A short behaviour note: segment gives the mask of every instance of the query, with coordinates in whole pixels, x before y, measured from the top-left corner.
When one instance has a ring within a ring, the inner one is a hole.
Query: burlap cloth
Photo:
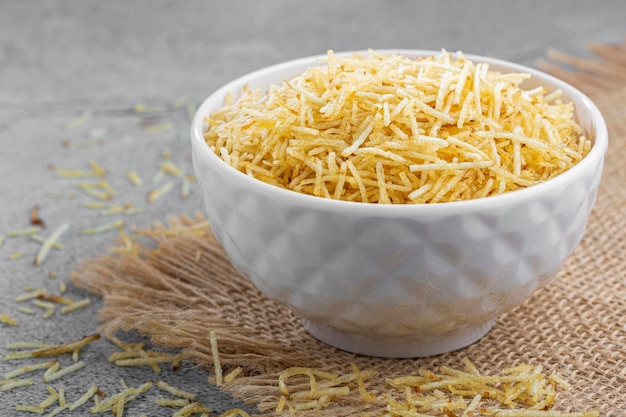
[[[228,392],[253,404],[265,415],[273,415],[278,398],[277,375],[287,367],[299,365],[350,373],[350,362],[362,369],[376,369],[380,374],[367,384],[372,393],[380,393],[389,388],[385,379],[412,373],[419,367],[435,369],[440,365],[460,367],[462,358],[467,357],[485,373],[494,373],[503,368],[521,363],[541,364],[549,371],[557,370],[573,387],[559,394],[554,410],[598,410],[602,416],[626,416],[626,186],[626,46],[591,45],[595,57],[586,61],[554,53],[542,67],[586,91],[602,110],[609,127],[610,144],[601,188],[583,240],[552,283],[537,292],[523,305],[501,316],[487,336],[467,348],[434,357],[415,359],[382,359],[354,355],[332,348],[312,338],[288,309],[266,298],[234,270],[202,217],[178,217],[139,233],[149,237],[143,244],[140,238],[131,250],[109,254],[84,262],[71,276],[75,284],[105,298],[101,316],[102,332],[137,331],[159,346],[184,349],[193,361],[212,369],[213,361],[209,340],[209,330],[216,331],[222,364],[226,370],[241,365],[245,373],[223,387]],[[318,412],[306,412],[301,415],[340,416],[357,415],[368,410],[374,414],[382,411],[382,407],[360,401],[356,395]]]

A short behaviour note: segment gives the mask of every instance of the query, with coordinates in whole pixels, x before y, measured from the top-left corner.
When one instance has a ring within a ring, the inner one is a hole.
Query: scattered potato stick
[[[110,354],[108,358],[110,362],[115,362],[119,360],[143,357],[143,356],[140,350],[127,350],[129,351],[124,351],[114,352]]]
[[[163,354],[159,356],[124,359],[115,360],[114,363],[118,366],[126,366],[147,365],[151,365],[171,362],[175,363],[179,361],[185,357],[181,354],[177,354],[173,355],[167,354]]]
[[[18,404],[14,407],[16,411],[31,412],[32,413],[43,414],[45,410],[44,408],[38,405],[37,406],[22,404]]]
[[[557,384],[563,388],[563,389],[568,390],[571,388],[571,385],[559,375],[558,374],[553,372],[548,378],[550,382],[553,382]]]
[[[39,266],[45,259],[52,245],[56,243],[60,236],[64,233],[69,229],[69,223],[64,223],[55,230],[42,244],[35,258],[34,263],[35,266]]]
[[[87,194],[95,198],[100,200],[107,201],[111,200],[112,196],[108,193],[104,191],[100,190],[97,189],[90,186],[86,186],[82,184],[78,184],[77,186],[83,191]]]
[[[118,338],[114,336],[110,335],[106,335],[106,339],[114,344],[118,347],[124,350],[129,350],[133,351],[143,349],[145,343],[141,342],[127,343],[123,342]]]
[[[118,194],[117,190],[111,186],[109,182],[102,178],[96,183],[98,187],[99,187],[112,196],[117,196]]]
[[[99,403],[90,409],[91,414],[101,413],[109,411],[116,410],[117,416],[121,416],[123,412],[126,403],[136,398],[140,395],[148,391],[152,386],[152,382],[147,382],[136,388],[129,388],[125,389],[119,393],[99,402]],[[98,399],[95,395],[93,398]]]
[[[194,402],[182,408],[172,415],[172,417],[186,417],[191,415],[195,413],[211,413],[212,409],[206,407],[198,402]]]
[[[124,351],[114,352],[109,356],[109,361],[119,366],[135,366],[146,365],[151,367],[155,373],[160,373],[159,363],[163,363],[172,362],[172,368],[176,368],[180,362],[185,357],[182,354],[172,355],[166,353],[153,351],[145,351],[143,342],[129,343],[125,343],[113,336],[108,336],[106,338]]]
[[[128,203],[121,205],[110,205],[108,208],[101,210],[100,214],[104,216],[114,215],[119,214],[133,214],[140,213],[145,211],[145,209],[140,207],[135,207]]]
[[[116,416],[122,416],[124,412],[126,404],[126,399],[127,398],[123,397],[117,401],[115,408],[112,410],[112,414]]]
[[[165,195],[166,194],[173,188],[174,184],[174,183],[170,181],[165,184],[160,188],[152,190],[149,192],[147,198],[150,203],[154,202]]]
[[[37,350],[23,350],[21,351],[16,351],[10,352],[4,355],[3,357],[3,361],[7,361],[12,360],[29,358],[32,357],[32,353],[36,351]]]
[[[218,387],[223,384],[222,371],[221,363],[218,350],[217,339],[215,331],[211,330],[209,333],[209,337],[211,349],[211,352],[213,360],[215,377],[215,383]]]
[[[14,301],[19,303],[24,301],[31,300],[31,299],[38,298],[40,295],[45,294],[45,290],[40,290],[36,289],[34,290],[28,291],[24,294],[15,298]]]
[[[74,169],[68,169],[60,168],[54,165],[51,167],[60,177],[67,178],[85,178],[102,177],[106,174],[106,170],[94,161],[90,161],[91,171],[85,171]]]
[[[162,236],[170,237],[173,236],[197,236],[201,237],[206,236],[210,229],[210,224],[206,221],[202,221],[189,226],[185,225],[181,225],[169,228],[165,228],[157,229],[149,233],[149,237],[156,238]]]
[[[109,205],[106,209],[101,210],[101,214],[107,216],[105,215],[124,214],[134,214],[142,212],[146,209],[143,208],[135,207],[131,204],[127,203],[122,205]]]
[[[67,405],[66,399],[65,396],[65,392],[63,387],[60,387],[58,391],[58,397],[59,395],[58,402],[60,407],[66,407]]]
[[[323,396],[316,400],[312,400],[307,402],[300,402],[293,405],[293,409],[297,411],[314,410],[318,410],[323,408],[327,406],[330,402],[329,397]]]
[[[44,409],[44,410],[52,405],[57,402],[59,398],[59,394],[58,393],[53,387],[49,386],[47,386],[48,391],[50,394],[47,398],[38,404],[38,406]]]
[[[60,309],[61,314],[66,314],[77,310],[89,306],[91,302],[90,299],[87,298],[82,300],[73,302],[70,304]]]
[[[365,384],[364,379],[371,375],[366,374],[361,372],[355,363],[351,363],[351,367],[357,383],[361,399],[362,399],[368,402],[373,402],[377,400],[376,395],[367,391]]]
[[[9,372],[5,373],[5,379],[10,379],[24,374],[25,373],[32,372],[38,370],[47,369],[55,365],[56,361],[50,361],[44,362],[38,364],[28,365],[21,367]]]
[[[161,106],[149,106],[143,103],[137,103],[133,108],[134,112],[138,113],[151,112],[159,112],[164,110],[165,109]]]
[[[98,163],[94,161],[90,161],[89,163],[92,169],[92,173],[99,177],[103,177],[107,172],[104,168],[101,167]]]
[[[54,303],[61,304],[70,305],[75,303],[75,300],[69,298],[51,294],[45,293],[47,292],[43,292],[39,294],[38,294],[36,298],[43,301],[48,301]]]
[[[61,177],[68,178],[81,178],[88,177],[89,175],[83,171],[79,170],[73,170],[61,168],[55,166],[50,167]]]
[[[120,385],[121,385],[124,390],[125,388],[125,390],[129,388],[125,382],[124,378],[120,379]]]
[[[57,345],[53,345],[49,347],[41,349],[36,350],[32,352],[32,356],[36,358],[58,356],[66,353],[73,352],[78,349],[81,349],[96,340],[100,339],[100,334],[96,333],[89,336],[84,337],[81,339],[73,342]]]
[[[236,368],[231,371],[226,375],[225,375],[223,380],[225,384],[226,383],[232,382],[235,378],[243,372],[243,368],[241,366],[237,366]]]
[[[127,179],[134,185],[136,186],[140,186],[142,183],[142,181],[137,172],[133,171],[129,171],[126,175]]]
[[[55,309],[53,308],[49,308],[51,309],[47,309],[43,314],[42,317],[48,319],[46,318],[50,318],[55,313]]]
[[[19,324],[17,320],[18,319],[13,318],[6,314],[0,314],[0,322],[1,324],[5,324],[11,326],[16,326]]]
[[[183,173],[181,169],[173,164],[170,160],[163,162],[160,167],[160,171],[178,178],[183,176]]]
[[[181,196],[181,197],[185,199],[189,197],[190,189],[190,181],[187,175],[182,179]]]
[[[31,385],[33,384],[33,380],[29,378],[27,379],[21,379],[11,380],[1,385],[0,388],[1,391],[7,391]]]
[[[9,255],[9,259],[12,260],[16,260],[21,258],[24,256],[24,252],[20,251],[16,252],[15,252]]]
[[[30,228],[18,230],[15,230],[7,232],[6,235],[8,237],[14,237],[30,235],[38,233],[41,229],[40,227],[30,227]]]
[[[29,235],[31,239],[39,243],[43,243],[45,242],[45,238],[37,234],[33,234]],[[54,242],[51,246],[52,248],[60,250],[63,249],[63,245],[57,242]]]
[[[80,189],[87,194],[97,199],[105,201],[111,200],[112,195],[104,190],[101,189],[101,183],[97,182],[96,183],[90,182],[83,182],[75,185]]]
[[[52,365],[45,371],[43,375],[44,381],[52,374],[57,372],[60,369],[61,365],[59,361],[57,360],[58,361],[53,361]]]
[[[124,220],[118,220],[113,222],[89,229],[84,229],[80,232],[84,235],[89,235],[102,233],[111,230],[123,227],[125,223]]]
[[[168,122],[166,123],[158,124],[145,129],[146,133],[150,134],[154,134],[169,130],[173,128],[174,127],[172,123]]]
[[[125,252],[133,255],[134,256],[138,256],[138,252],[136,243],[130,238],[123,228],[118,229],[123,244],[120,246],[110,247],[107,251],[110,253],[116,253]]]
[[[245,410],[238,408],[234,408],[229,410],[228,410],[221,414],[220,413],[220,417],[249,417],[249,415]]]
[[[467,407],[463,412],[461,416],[462,417],[468,417],[472,415],[472,414],[478,407],[482,398],[482,394],[476,394],[472,399],[470,403]]]
[[[21,312],[26,314],[33,315],[35,314],[35,311],[32,309],[27,307],[21,306],[17,309]]]
[[[131,203],[119,204],[107,204],[103,202],[86,202],[81,204],[82,206],[90,209],[99,210],[102,215],[127,214],[133,214],[145,211],[144,209],[139,207],[134,207]]]
[[[80,204],[82,205],[81,206],[86,208],[95,209],[100,210],[98,209],[103,209],[106,207],[106,203],[104,202],[84,202]]]
[[[333,380],[339,378],[338,374],[305,367],[290,367],[281,372],[278,379],[278,385],[282,394],[288,396],[290,395],[289,389],[287,388],[286,381],[289,378],[296,375],[303,375],[308,377],[311,390],[311,392],[315,392],[317,384],[316,377],[320,377]]]
[[[78,197],[78,194],[74,193],[46,193],[45,196],[50,198],[65,199],[74,199]]]
[[[69,405],[68,409],[69,411],[73,411],[83,405],[98,393],[98,387],[94,385],[92,385],[90,389],[79,398],[71,404]]]
[[[157,374],[161,373],[161,369],[157,363],[155,362],[148,362],[143,365],[148,365],[153,370],[155,374]],[[142,349],[142,350],[139,351],[139,356],[143,358],[156,357],[160,355],[158,355],[154,356]],[[117,361],[115,363],[117,366]],[[119,365],[122,366],[124,365]]]
[[[185,398],[175,398],[177,399],[159,397],[155,399],[155,404],[166,407],[179,408],[184,407],[190,404],[192,400]]]
[[[59,406],[57,407],[52,411],[45,416],[47,417],[53,417],[59,414],[68,408],[68,406],[66,405],[64,406]]]
[[[4,346],[8,350],[34,349],[41,349],[50,347],[53,346],[48,344],[37,342],[14,342],[16,343],[11,343]]]
[[[340,396],[344,396],[348,395],[351,391],[349,386],[342,386],[340,387],[318,388],[313,392],[308,390],[304,391],[301,391],[290,394],[289,398],[292,400],[315,400],[319,399],[323,397]]]
[[[279,400],[275,410],[277,414],[278,413],[282,413],[286,404],[286,397],[283,395],[282,395]]]
[[[48,372],[44,373],[44,382],[48,383],[56,380],[67,375],[83,368],[87,365],[83,361],[79,361],[71,365],[60,369],[58,369],[53,372],[48,373]],[[53,369],[55,367],[51,367],[49,370]]]
[[[54,314],[55,310],[55,306],[53,303],[36,299],[32,301],[32,304],[38,307],[43,309],[46,310],[43,315],[44,318],[49,318]]]
[[[39,211],[40,207],[38,205],[34,205],[31,209],[30,214],[30,221],[31,225],[39,227],[44,228],[46,227],[44,222],[39,215]]]
[[[197,397],[195,394],[184,391],[172,386],[164,381],[160,380],[157,383],[157,387],[162,390],[167,392],[177,397],[193,400]]]

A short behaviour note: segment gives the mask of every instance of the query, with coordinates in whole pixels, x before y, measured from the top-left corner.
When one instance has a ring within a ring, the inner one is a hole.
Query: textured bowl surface
[[[235,266],[268,296],[286,304],[301,317],[306,328],[316,337],[336,347],[357,353],[389,357],[413,357],[437,354],[463,347],[477,340],[487,332],[498,315],[524,302],[531,293],[553,279],[565,259],[579,243],[596,196],[608,141],[605,123],[596,106],[580,92],[564,82],[533,69],[489,58],[467,55],[475,62],[487,62],[494,70],[532,73],[533,77],[523,87],[545,86],[550,89],[560,88],[574,103],[578,120],[593,143],[591,151],[579,164],[557,177],[538,185],[498,196],[474,200],[426,205],[381,205],[329,200],[281,189],[251,178],[229,166],[213,153],[203,139],[204,117],[221,106],[227,93],[238,94],[244,85],[259,89],[284,81],[319,63],[319,57],[304,58],[259,70],[233,81],[212,94],[200,107],[193,122],[191,136],[194,168],[204,197],[207,215],[216,235]],[[393,50],[380,52],[400,53],[410,57],[438,54],[434,51]]]

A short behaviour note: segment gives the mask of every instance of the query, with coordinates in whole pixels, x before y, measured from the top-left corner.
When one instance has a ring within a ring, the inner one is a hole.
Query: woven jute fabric
[[[461,368],[463,358],[469,358],[482,372],[495,374],[501,369],[524,363],[542,366],[548,372],[556,371],[572,385],[570,390],[560,392],[552,409],[567,412],[597,409],[602,416],[625,416],[626,407],[626,162],[626,46],[593,45],[594,58],[586,60],[555,54],[542,67],[587,92],[601,110],[609,127],[610,144],[600,191],[581,244],[567,260],[557,277],[546,287],[535,292],[524,304],[497,318],[495,326],[484,338],[466,348],[434,357],[411,359],[384,359],[356,355],[335,349],[316,340],[305,331],[298,318],[282,305],[266,298],[233,268],[202,217],[177,216],[138,234],[147,237],[120,251],[83,262],[71,276],[75,284],[105,298],[101,318],[103,332],[135,331],[147,337],[157,346],[182,349],[192,361],[214,369],[208,331],[213,330],[217,336],[221,362],[226,371],[241,365],[243,374],[223,386],[224,390],[257,406],[262,415],[273,415],[279,396],[277,378],[281,371],[293,366],[316,368],[339,373],[352,372],[352,363],[362,370],[376,370],[378,375],[367,380],[367,390],[380,396],[388,389],[387,379],[412,374],[419,368],[437,369],[441,364]],[[355,393],[319,411],[308,411],[300,415],[315,416],[345,416],[383,413],[384,405],[364,401]]]

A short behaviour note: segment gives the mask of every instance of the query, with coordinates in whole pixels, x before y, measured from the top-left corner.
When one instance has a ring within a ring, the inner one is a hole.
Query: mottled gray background
[[[194,185],[187,200],[180,195],[180,181],[172,179],[154,179],[165,150],[171,153],[173,162],[192,173],[187,135],[189,120],[185,103],[198,104],[218,86],[246,72],[288,59],[326,52],[371,48],[443,49],[498,57],[533,66],[552,49],[585,56],[587,42],[621,42],[626,31],[626,2],[621,0],[489,1],[276,0],[268,1],[119,1],[44,1],[0,0],[0,236],[6,236],[0,250],[0,314],[8,314],[20,321],[17,327],[0,326],[0,355],[6,354],[5,344],[18,341],[64,342],[96,331],[99,300],[74,288],[67,295],[75,298],[92,297],[93,307],[67,316],[57,314],[44,320],[39,309],[34,317],[20,312],[14,300],[29,285],[59,294],[59,285],[81,261],[107,251],[117,232],[82,237],[81,230],[124,218],[128,227],[148,225],[171,214],[192,213],[202,209],[201,199]],[[102,339],[83,352],[88,367],[53,384],[65,388],[69,402],[79,397],[91,384],[97,384],[110,395],[118,391],[120,377],[131,387],[159,378],[200,395],[199,399],[221,411],[236,403],[207,384],[207,372],[195,368],[157,375],[148,369],[123,369],[108,364],[107,357],[115,348]],[[119,192],[112,202],[145,207],[145,212],[129,216],[105,216],[80,204],[92,200],[76,189],[77,180],[59,178],[49,166],[87,170],[90,159],[108,169],[107,179]],[[48,227],[39,233],[45,237],[64,222],[70,221],[70,229],[62,238],[63,251],[54,250],[40,268],[31,265],[39,244],[26,237],[6,237],[8,232],[29,227],[29,210],[37,204]],[[0,393],[0,416],[13,416],[15,404],[37,404],[48,394],[38,372],[33,386]],[[153,405],[156,389],[130,404],[126,415],[168,416],[173,411]],[[176,187],[164,198],[149,205],[146,192],[173,180]],[[30,362],[26,361],[4,361],[0,363],[0,380],[6,372]],[[145,181],[141,187],[132,186],[124,176],[130,170],[136,170]],[[151,134],[149,128],[168,122],[170,129]],[[149,113],[133,111],[138,103],[154,110]],[[61,415],[87,415],[86,406],[72,413],[65,411]],[[58,194],[77,193],[77,198],[60,198]],[[86,111],[89,117],[70,127]],[[22,257],[13,261],[10,256],[21,253]],[[77,146],[64,147],[64,141]]]

